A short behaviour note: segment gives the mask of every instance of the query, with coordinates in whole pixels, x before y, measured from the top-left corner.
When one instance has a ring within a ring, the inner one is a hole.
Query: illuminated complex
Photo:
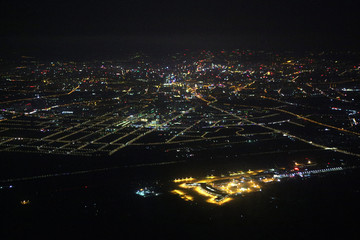
[[[241,171],[229,174],[228,176],[208,176],[204,179],[200,179],[198,180],[193,178],[175,179],[174,182],[178,184],[178,186],[182,190],[176,189],[171,192],[179,195],[184,199],[188,201],[194,201],[193,193],[206,197],[206,201],[214,204],[221,205],[232,200],[233,197],[253,192],[261,191],[261,186],[265,183],[273,182],[274,180],[279,181],[281,179],[273,179],[271,171],[260,170],[254,171],[250,171],[245,172]]]
[[[319,168],[316,163],[312,163],[309,159],[308,163],[302,164],[295,162],[294,168],[289,170],[284,169],[280,170],[271,169],[267,170],[243,171],[233,172],[226,175],[216,176],[212,175],[202,179],[189,178],[175,179],[174,181],[177,185],[177,189],[172,190],[171,192],[178,195],[183,199],[187,201],[194,201],[201,196],[206,198],[206,202],[219,205],[229,202],[237,196],[245,195],[249,193],[262,191],[262,188],[265,184],[273,182],[280,182],[280,179],[298,177],[310,177],[311,175],[344,170],[345,168],[337,166],[338,167],[331,167]]]

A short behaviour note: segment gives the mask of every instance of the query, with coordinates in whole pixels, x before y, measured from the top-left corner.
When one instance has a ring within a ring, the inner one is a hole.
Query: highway
[[[132,120],[120,128],[116,128],[116,131],[108,132],[104,135],[98,137],[99,133],[104,133],[106,129],[112,128],[117,124],[113,121],[119,118],[113,114],[116,112],[122,111],[130,107],[129,105],[124,107],[94,118],[89,120],[83,121],[65,129],[60,126],[54,130],[54,133],[45,136],[40,139],[38,138],[24,137],[22,138],[26,143],[21,142],[21,146],[16,144],[16,139],[11,137],[2,137],[4,140],[0,142],[0,146],[6,146],[2,151],[16,151],[20,147],[25,147],[29,150],[22,150],[22,152],[39,152],[49,154],[65,154],[76,155],[91,156],[91,153],[101,150],[109,144],[106,143],[96,142],[106,137],[124,129],[130,124],[138,120],[141,117],[132,117]],[[51,120],[40,122],[36,125],[30,125],[33,127],[25,127],[27,122],[23,120],[19,121],[19,127],[14,127],[10,129],[14,130],[39,131],[39,127],[46,128],[52,126]],[[91,144],[97,144],[102,147],[98,149],[86,149]],[[64,143],[60,146],[52,146],[53,143],[59,144]],[[122,122],[131,118],[127,117],[119,121]],[[83,141],[86,139],[90,139],[96,136],[92,141]],[[74,136],[81,133],[81,136],[70,139]],[[82,144],[74,146],[74,142]],[[139,113],[140,116],[144,110]],[[143,109],[146,105],[142,105]],[[13,123],[6,123],[11,125]],[[94,131],[93,129],[98,129]]]
[[[79,84],[78,86],[77,86],[70,91],[65,93],[59,94],[50,95],[38,97],[29,98],[17,99],[11,100],[0,102],[0,104],[4,104],[17,102],[22,101],[29,101],[40,98],[53,98],[66,95],[69,95],[76,91],[80,86]]]
[[[166,143],[170,143],[171,142],[177,137],[180,135],[181,135],[192,128],[196,125],[200,123],[200,122],[204,120],[202,119],[200,120],[199,120],[190,126],[186,128],[182,131],[174,135],[173,137],[166,141]]]
[[[276,133],[282,134],[283,136],[287,136],[298,140],[303,142],[325,150],[330,150],[336,152],[338,152],[353,156],[360,157],[360,154],[354,153],[348,151],[319,144],[307,140],[288,133],[289,132],[282,131],[265,125],[259,124],[250,120],[240,117],[235,114],[229,112],[225,110],[214,106],[210,105],[208,106],[219,111],[224,112],[240,120],[252,123],[253,124],[272,131]]]

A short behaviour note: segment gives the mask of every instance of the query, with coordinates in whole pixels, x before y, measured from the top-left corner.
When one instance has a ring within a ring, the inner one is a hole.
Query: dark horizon
[[[261,1],[227,1],[223,2],[207,1],[174,1],[170,3],[165,1],[120,1],[114,2],[78,1],[74,2],[58,1],[47,2],[43,1],[30,2],[20,1],[3,1],[0,5],[2,11],[0,17],[1,22],[0,31],[1,55],[13,55],[13,54],[56,57],[77,56],[98,56],[117,55],[124,51],[147,50],[157,52],[166,52],[181,49],[238,49],[311,51],[316,50],[359,50],[360,33],[356,31],[359,18],[357,12],[358,4],[353,1],[330,2],[322,1],[279,1],[275,2]]]
[[[327,42],[320,40],[317,42],[307,39],[303,39],[295,41],[288,38],[275,37],[269,38],[265,38],[261,36],[248,36],[240,37],[209,35],[188,36],[180,35],[161,35],[143,36],[133,35],[131,36],[63,36],[59,37],[53,36],[40,37],[40,36],[28,37],[8,37],[0,40],[2,48],[2,57],[9,57],[26,55],[38,58],[70,58],[74,57],[87,58],[121,57],[122,53],[141,51],[163,55],[178,51],[182,51],[186,49],[195,50],[199,50],[203,49],[210,50],[219,50],[223,49],[228,50],[236,49],[247,50],[259,50],[280,52],[285,51],[292,51],[302,53],[310,51],[318,52],[325,51],[360,51],[358,44],[352,44],[350,40],[347,44],[336,44]]]

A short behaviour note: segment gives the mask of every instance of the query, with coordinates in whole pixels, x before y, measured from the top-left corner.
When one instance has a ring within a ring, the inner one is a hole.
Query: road
[[[261,127],[272,131],[276,133],[281,134],[284,136],[287,136],[298,140],[316,147],[321,148],[325,150],[330,150],[335,152],[339,152],[344,154],[360,157],[360,154],[354,153],[336,148],[331,147],[315,143],[307,140],[288,133],[284,131],[279,130],[265,125],[259,124],[250,120],[240,117],[235,114],[229,112],[225,110],[214,106],[210,105],[208,106],[219,111],[224,112],[240,120],[248,122]]]

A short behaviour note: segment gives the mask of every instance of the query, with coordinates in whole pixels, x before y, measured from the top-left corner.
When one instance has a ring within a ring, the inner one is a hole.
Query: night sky
[[[358,1],[310,1],[306,0],[298,1],[288,0],[272,1],[268,0],[234,1],[206,1],[202,0],[182,1],[148,1],[134,0],[102,1],[35,1],[1,0],[0,5],[0,14],[1,50],[4,54],[12,52],[34,54],[45,53],[51,55],[116,53],[122,50],[127,49],[162,51],[179,48],[230,48],[276,50],[284,50],[359,49],[360,32],[359,27],[360,22]]]

